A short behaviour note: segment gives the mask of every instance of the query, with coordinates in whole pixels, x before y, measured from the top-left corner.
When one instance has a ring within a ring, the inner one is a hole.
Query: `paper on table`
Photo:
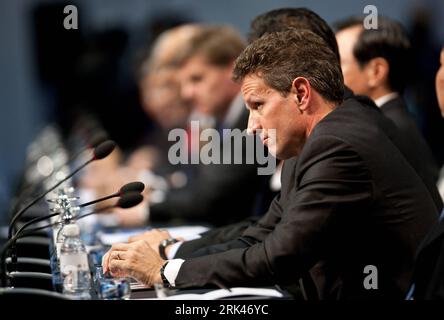
[[[179,294],[162,298],[157,298],[155,299],[178,300],[215,300],[227,298],[246,297],[246,296],[251,297],[281,298],[284,297],[282,293],[275,289],[261,288],[235,287],[229,290],[225,289],[220,289],[201,294]],[[142,300],[151,300],[152,298],[148,299],[139,299]]]
[[[179,227],[175,227],[167,228],[165,229],[170,233],[173,238],[181,237],[188,241],[191,240],[195,239],[200,238],[200,234],[208,230],[209,230],[209,228],[202,226],[183,226]]]
[[[150,289],[150,288],[144,285],[144,284],[137,281],[135,282],[130,282],[130,284],[131,290],[135,291],[139,290],[143,290]]]
[[[150,229],[144,228],[143,229],[137,228],[139,229],[134,229],[109,233],[99,233],[98,236],[103,245],[111,245],[115,243],[123,242],[127,242],[129,238],[134,235],[139,234]],[[200,237],[199,234],[204,232],[208,230],[208,228],[203,226],[183,226],[179,227],[163,228],[170,233],[173,238],[182,237],[187,241],[195,239]]]

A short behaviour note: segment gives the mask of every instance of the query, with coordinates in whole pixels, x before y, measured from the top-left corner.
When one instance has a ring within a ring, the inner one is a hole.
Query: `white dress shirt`
[[[378,98],[374,100],[375,103],[379,108],[388,102],[398,97],[400,95],[396,92],[392,92]]]

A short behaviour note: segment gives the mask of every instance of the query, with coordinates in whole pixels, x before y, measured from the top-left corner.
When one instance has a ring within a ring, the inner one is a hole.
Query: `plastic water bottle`
[[[53,279],[53,285],[56,291],[62,293],[63,291],[63,286],[64,278],[60,268],[60,254],[61,248],[65,240],[65,236],[63,231],[66,224],[58,224],[53,227],[53,243],[51,243],[50,250],[51,253],[50,258],[51,267]]]
[[[94,282],[94,287],[96,291],[98,299],[109,300],[122,300],[129,299],[131,295],[131,291],[130,282],[127,278],[114,278],[103,275],[103,269],[101,265],[95,265]]]
[[[95,290],[98,297],[101,298],[101,294],[100,290],[101,284],[104,279],[103,269],[102,265],[98,264],[97,264],[93,267],[95,267],[94,277],[93,278],[93,282],[94,290]]]
[[[53,286],[56,292],[62,293],[63,291],[63,279],[62,275],[60,271],[60,267],[58,258],[56,254],[56,250],[55,243],[51,242],[50,243],[50,251],[51,253],[50,258],[50,262],[52,277]]]
[[[60,270],[64,278],[63,285],[63,293],[70,296],[75,299],[91,299],[91,277],[88,262],[88,258],[85,247],[80,238],[80,233],[78,225],[74,224],[69,224],[64,226],[63,233],[65,238],[60,250]]]

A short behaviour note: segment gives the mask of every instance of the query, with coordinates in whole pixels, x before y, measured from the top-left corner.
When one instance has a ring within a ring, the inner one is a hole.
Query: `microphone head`
[[[136,192],[132,191],[134,192],[129,192],[125,194],[117,201],[116,206],[124,209],[133,207],[141,203],[142,202],[144,197],[140,193]]]
[[[98,160],[102,159],[106,157],[115,149],[116,145],[116,143],[115,142],[111,140],[106,140],[108,141],[103,142],[97,146],[94,150],[94,160]]]
[[[145,186],[142,182],[137,181],[135,182],[128,183],[121,187],[119,191],[119,194],[122,195],[129,192],[136,192],[140,193],[144,190]]]
[[[101,143],[106,141],[108,138],[105,132],[101,131],[95,133],[90,140],[89,145],[92,148],[94,148],[101,144]]]

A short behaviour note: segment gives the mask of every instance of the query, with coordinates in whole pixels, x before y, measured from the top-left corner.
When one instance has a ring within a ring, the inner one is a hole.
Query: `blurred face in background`
[[[436,87],[436,91],[439,107],[440,107],[442,116],[444,117],[444,46],[441,51],[440,58],[440,67],[436,75],[436,83],[435,81]]]
[[[351,89],[356,94],[371,96],[371,89],[369,85],[368,73],[367,72],[366,67],[361,68],[353,53],[353,49],[362,30],[362,26],[355,26],[339,31],[336,35],[340,56],[340,61],[345,85]]]
[[[179,70],[179,79],[181,91],[181,97],[188,103],[190,103],[195,110],[204,114],[210,115],[220,119],[224,116],[229,107],[231,102],[239,92],[240,86],[232,80],[232,64],[225,66],[215,66],[207,62],[203,56],[198,55],[189,59]]]
[[[177,70],[173,68],[164,68],[145,75],[140,83],[140,93],[143,107],[146,113],[164,129],[168,129],[180,127],[184,127],[190,113],[190,107],[181,99],[179,83],[177,81]]]

